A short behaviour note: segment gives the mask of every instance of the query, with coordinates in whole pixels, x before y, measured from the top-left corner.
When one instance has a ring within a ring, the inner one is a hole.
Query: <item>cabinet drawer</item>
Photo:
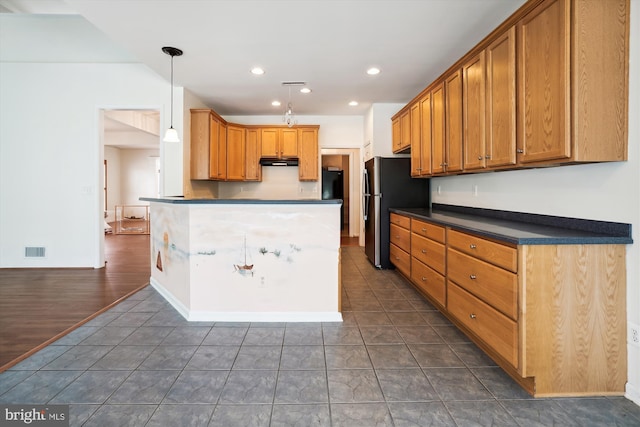
[[[506,360],[517,369],[518,365],[518,324],[513,321],[461,288],[449,282],[447,286],[447,307],[449,312]]]
[[[390,242],[396,245],[400,248],[407,252],[410,252],[410,230],[402,228],[394,224],[390,224]]]
[[[445,275],[445,249],[444,245],[429,239],[420,236],[414,233],[411,239],[411,255],[432,268],[441,274]]]
[[[406,229],[410,229],[411,219],[408,217],[400,215],[395,213],[391,213],[390,216],[390,224],[394,224]]]
[[[390,259],[391,263],[395,265],[397,269],[407,277],[411,276],[410,275],[410,256],[408,252],[406,252],[397,246],[391,243],[390,248]]]
[[[445,240],[445,229],[444,227],[428,223],[420,220],[412,219],[411,222],[411,228],[412,232],[444,244]]]
[[[449,246],[476,257],[513,272],[517,272],[517,249],[512,247],[493,242],[476,236],[449,229],[447,233],[447,239]]]
[[[517,275],[513,273],[449,248],[447,252],[448,262],[448,278],[511,318],[517,321]]]
[[[444,307],[446,304],[446,293],[445,280],[444,276],[435,271],[415,258],[412,259],[411,274],[411,279],[414,284],[434,299]]]

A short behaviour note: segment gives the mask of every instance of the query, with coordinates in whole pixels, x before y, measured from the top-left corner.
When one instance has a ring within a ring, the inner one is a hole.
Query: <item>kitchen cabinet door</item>
[[[218,149],[215,151],[213,147],[211,152],[216,151],[218,152],[218,174],[216,179],[221,180],[227,180],[227,123],[220,123],[219,127],[218,138]]]
[[[232,181],[243,181],[245,178],[245,161],[246,157],[245,152],[245,133],[243,128],[234,126],[228,126],[227,133],[227,180]]]
[[[526,15],[517,25],[518,31],[518,143],[517,150],[519,163],[528,163],[567,158],[571,157],[570,110],[570,4],[568,0],[547,0]]]
[[[298,133],[297,129],[293,128],[286,128],[284,129],[280,129],[279,139],[280,147],[280,158],[298,158]]]
[[[395,152],[400,151],[401,143],[401,128],[400,117],[397,117],[392,120],[392,150],[395,154]]]
[[[421,140],[420,104],[420,102],[416,102],[410,107],[411,139],[410,145],[411,149],[411,176],[417,177],[422,175],[421,148],[422,141]]]
[[[462,74],[461,70],[457,70],[445,78],[445,125],[446,131],[445,142],[445,171],[450,172],[463,171],[463,102]]]
[[[516,78],[515,27],[511,27],[491,43],[486,49],[486,154],[487,158],[486,163],[488,168],[512,165],[516,165]]]
[[[318,128],[300,128],[298,131],[299,165],[299,181],[317,181],[319,177]]]
[[[218,134],[218,124],[212,121],[211,110],[199,109],[191,109],[191,129],[190,152],[190,178],[193,180],[209,180],[211,177],[210,163],[211,151],[212,146],[214,146],[213,137],[217,140]],[[217,162],[215,172],[217,177]],[[217,142],[216,140],[215,145],[217,148]]]
[[[420,176],[430,176],[432,172],[432,115],[431,94],[429,91],[420,101],[420,130],[421,134],[420,155],[420,163],[421,165]]]
[[[278,158],[279,156],[279,136],[278,138],[279,128],[261,128],[260,131],[261,153],[261,157]]]
[[[253,128],[247,128],[245,136],[245,156],[246,160],[245,165],[246,170],[245,175],[245,181],[261,181],[261,167],[259,163],[260,157],[260,133],[259,129]]]
[[[445,101],[444,94],[444,83],[440,82],[431,90],[432,106],[432,174],[445,173],[445,109],[444,105]]]
[[[486,153],[485,138],[485,64],[485,52],[481,51],[467,62],[463,66],[463,110],[464,132],[463,136],[464,142],[464,170],[481,169],[485,167],[485,157]]]

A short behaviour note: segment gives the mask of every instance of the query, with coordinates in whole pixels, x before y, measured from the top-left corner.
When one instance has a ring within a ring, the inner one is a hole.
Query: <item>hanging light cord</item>
[[[170,128],[173,128],[173,94],[174,90],[173,85],[173,65],[174,55],[171,55],[171,95],[170,114]]]

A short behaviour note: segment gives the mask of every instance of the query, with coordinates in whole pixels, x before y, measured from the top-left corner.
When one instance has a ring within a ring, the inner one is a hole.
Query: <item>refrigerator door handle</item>
[[[370,195],[369,184],[368,173],[365,168],[363,171],[363,196],[362,200],[363,206],[363,220],[366,221],[368,220],[369,208],[369,199]]]

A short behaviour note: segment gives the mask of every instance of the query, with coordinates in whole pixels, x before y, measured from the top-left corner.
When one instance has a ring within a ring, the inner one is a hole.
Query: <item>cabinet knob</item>
[[[397,260],[401,259],[400,258],[396,256],[395,259]]]
[[[491,156],[490,155],[486,155],[485,158],[486,159],[491,159]]]
[[[476,317],[476,315],[472,313],[473,314],[471,314],[468,316],[472,319],[475,319]]]
[[[421,277],[421,280],[424,282],[426,282],[426,277]]]
[[[483,160],[483,156],[478,156],[478,160]]]
[[[398,235],[395,236],[397,240],[398,239],[401,237]]]
[[[422,228],[421,230],[422,232],[426,232],[427,231],[426,228]]]
[[[470,279],[474,280],[476,279],[476,275],[475,274],[471,274],[469,277],[470,277]]]
[[[525,152],[524,151],[523,149],[517,149],[516,152],[521,154]]]
[[[470,249],[476,249],[476,245],[474,244],[470,244]]]
[[[426,254],[427,250],[426,252],[426,249],[422,249],[421,252],[424,254]]]

